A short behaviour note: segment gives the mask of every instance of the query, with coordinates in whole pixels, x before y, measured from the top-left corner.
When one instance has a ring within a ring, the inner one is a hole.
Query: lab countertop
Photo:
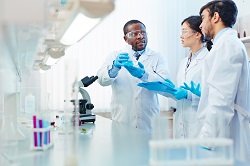
[[[54,146],[48,150],[42,151],[34,151],[30,150],[30,128],[26,128],[25,126],[20,126],[21,131],[27,136],[27,139],[23,141],[19,141],[18,146],[9,147],[1,150],[0,162],[1,164],[1,159],[4,164],[13,164],[29,166],[53,166],[60,166],[67,165],[71,166],[75,165],[101,166],[130,166],[144,166],[148,165],[149,155],[149,149],[148,142],[150,138],[150,134],[145,131],[138,129],[129,127],[105,118],[96,115],[96,119],[95,123],[86,123],[79,127],[79,133],[75,136],[72,134],[61,134],[54,130],[52,133],[54,137]],[[86,128],[86,133],[80,133],[82,128]]]
[[[23,125],[19,127],[26,136],[28,138],[23,141],[19,141],[18,145],[0,149],[1,154],[0,159],[0,165],[9,166],[7,165],[30,166],[82,166],[134,166],[149,166],[149,158],[150,153],[148,141],[150,140],[150,133],[139,129],[129,127],[105,118],[96,115],[96,119],[95,123],[86,123],[79,127],[78,134],[60,134],[57,130],[52,132],[54,139],[54,144],[52,148],[44,151],[34,151],[30,150],[30,129]],[[247,166],[247,165],[236,161],[235,166]],[[86,129],[86,133],[81,133],[82,128]]]

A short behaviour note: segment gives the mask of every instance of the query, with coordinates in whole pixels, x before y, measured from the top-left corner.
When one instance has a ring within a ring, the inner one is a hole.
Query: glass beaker
[[[4,115],[3,117],[3,121],[2,126],[0,132],[0,146],[14,146],[18,144],[17,135],[17,128],[14,124],[14,116],[10,115]]]

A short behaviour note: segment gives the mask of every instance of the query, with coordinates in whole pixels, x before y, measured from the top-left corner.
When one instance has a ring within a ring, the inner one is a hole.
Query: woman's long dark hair
[[[186,18],[182,21],[181,25],[183,25],[184,22],[187,22],[190,28],[196,32],[200,33],[202,37],[201,38],[202,42],[205,43],[206,41],[206,46],[209,51],[211,50],[213,44],[211,40],[207,40],[205,39],[203,34],[202,33],[201,29],[199,28],[200,24],[201,26],[202,20],[201,16],[191,16],[187,18]]]

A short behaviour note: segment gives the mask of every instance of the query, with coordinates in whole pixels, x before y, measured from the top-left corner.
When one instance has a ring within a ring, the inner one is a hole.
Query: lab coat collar
[[[196,55],[194,60],[199,60],[203,59],[206,55],[207,54],[201,52],[205,50],[203,49],[207,50],[207,48],[205,46],[203,47],[196,53],[194,54]],[[199,55],[199,56],[198,57],[198,55]]]
[[[218,34],[215,36],[213,44],[214,43],[215,44],[222,34],[228,30],[232,28],[225,28],[221,30],[220,30]]]
[[[138,61],[143,63],[143,62],[153,56],[156,56],[157,54],[158,53],[154,51],[147,47],[145,51],[141,56]]]
[[[201,54],[199,53],[205,48],[203,47],[199,49],[196,53],[192,55],[192,59],[194,60],[200,57],[197,55]]]
[[[137,52],[141,55],[145,52],[146,48],[143,50]]]
[[[142,56],[142,54],[146,51],[146,47],[144,50],[138,51],[137,51],[140,55],[139,60]],[[132,56],[133,55],[134,56],[136,52],[136,51],[133,50]],[[134,58],[136,58],[135,56]]]
[[[142,62],[149,58],[150,54],[149,55],[149,50],[146,46],[144,53],[143,51],[138,61],[141,62]]]
[[[237,35],[237,31],[231,28],[228,28],[228,30],[223,32],[219,37],[219,39],[218,37],[216,42],[215,44],[214,42],[213,47],[214,48],[209,51],[211,52],[216,46],[216,44],[217,43],[221,41],[222,40],[224,40],[224,36],[229,35],[233,35],[237,38],[238,38]]]
[[[146,47],[144,52],[141,51],[142,53],[138,61],[141,62],[145,61],[146,60],[151,56],[155,55],[156,54],[152,51],[151,50],[150,48]],[[132,50],[132,47],[130,47],[127,45],[126,47],[122,49],[123,50],[118,52],[127,52],[131,58],[136,58],[133,56],[135,52],[136,51]]]
[[[191,69],[198,64],[198,61],[203,59],[206,55],[208,53],[205,53],[206,47],[202,47],[198,52],[193,55],[193,59],[190,63],[189,67],[184,71],[187,72]]]

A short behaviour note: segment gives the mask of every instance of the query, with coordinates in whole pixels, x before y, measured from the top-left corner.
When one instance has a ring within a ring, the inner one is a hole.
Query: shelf
[[[250,36],[245,37],[239,39],[244,43],[250,43]]]

